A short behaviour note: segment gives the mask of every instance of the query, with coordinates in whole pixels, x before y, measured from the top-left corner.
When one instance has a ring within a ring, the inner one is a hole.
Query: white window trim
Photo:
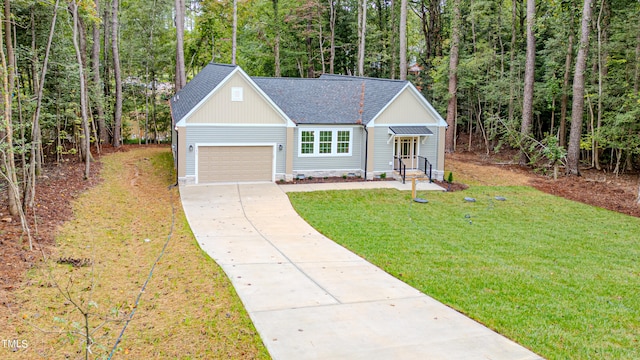
[[[329,157],[352,156],[353,146],[353,128],[299,128],[297,139],[298,143],[298,157]],[[307,131],[314,132],[314,146],[313,148],[314,152],[310,154],[302,154],[302,133]],[[332,131],[332,138],[331,153],[320,153],[320,131]],[[338,131],[347,131],[349,134],[349,151],[346,153],[338,153]]]

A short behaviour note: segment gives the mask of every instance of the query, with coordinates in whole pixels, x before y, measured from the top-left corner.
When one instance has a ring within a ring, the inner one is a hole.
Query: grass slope
[[[400,279],[546,357],[553,359],[640,359],[640,219],[600,209],[548,195],[527,187],[473,187],[465,192],[418,194],[430,201],[427,205],[412,202],[408,193],[391,190],[314,192],[289,194],[294,207],[316,229]],[[476,197],[477,203],[465,202],[463,197]],[[505,196],[507,201],[496,201],[495,196]]]
[[[132,150],[103,157],[102,183],[84,194],[74,204],[75,219],[64,226],[57,237],[58,248],[53,260],[32,271],[27,286],[18,293],[20,309],[9,322],[8,328],[16,331],[7,338],[27,339],[29,347],[9,355],[24,358],[84,358],[84,319],[74,305],[63,297],[56,287],[56,283],[83,309],[90,311],[89,326],[93,333],[92,358],[103,358],[109,353],[124,325],[123,320],[135,309],[135,314],[124,335],[114,358],[151,359],[231,358],[242,359],[269,358],[268,354],[226,275],[197,245],[183,214],[177,189],[167,189],[175,181],[170,151],[164,148]],[[165,252],[137,306],[135,300],[171,231],[172,220],[175,224]],[[56,263],[57,258],[92,259],[94,266],[78,267]]]

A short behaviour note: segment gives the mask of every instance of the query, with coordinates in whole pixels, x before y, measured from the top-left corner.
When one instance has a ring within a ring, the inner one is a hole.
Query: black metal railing
[[[394,170],[399,172],[400,175],[402,179],[402,183],[404,184],[406,179],[406,166],[403,162],[401,158],[397,156],[394,156]]]
[[[422,156],[418,156],[418,169],[422,171],[428,176],[430,184],[432,181],[433,183],[432,176],[432,165],[428,160],[427,158]]]

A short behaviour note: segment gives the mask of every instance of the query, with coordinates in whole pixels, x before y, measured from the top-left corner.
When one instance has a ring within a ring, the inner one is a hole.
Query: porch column
[[[375,165],[374,158],[375,154],[374,153],[375,148],[374,144],[375,140],[375,128],[371,126],[368,130],[368,136],[367,163],[367,179],[373,179],[375,170],[374,165]]]
[[[286,134],[285,159],[286,157],[285,164],[285,180],[289,181],[293,179],[293,167],[294,145],[294,127],[287,127]]]

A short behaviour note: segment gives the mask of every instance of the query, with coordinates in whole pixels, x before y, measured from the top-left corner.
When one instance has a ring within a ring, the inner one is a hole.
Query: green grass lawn
[[[473,187],[465,191],[450,193],[418,193],[429,200],[428,204],[412,203],[409,193],[390,190],[338,191],[289,194],[294,207],[311,224],[325,235],[355,252],[400,279],[442,302],[462,312],[547,358],[554,359],[640,359],[640,219],[627,216],[548,195],[527,187]],[[463,197],[475,197],[477,202],[465,202]],[[503,196],[507,201],[497,201],[494,196]]]

